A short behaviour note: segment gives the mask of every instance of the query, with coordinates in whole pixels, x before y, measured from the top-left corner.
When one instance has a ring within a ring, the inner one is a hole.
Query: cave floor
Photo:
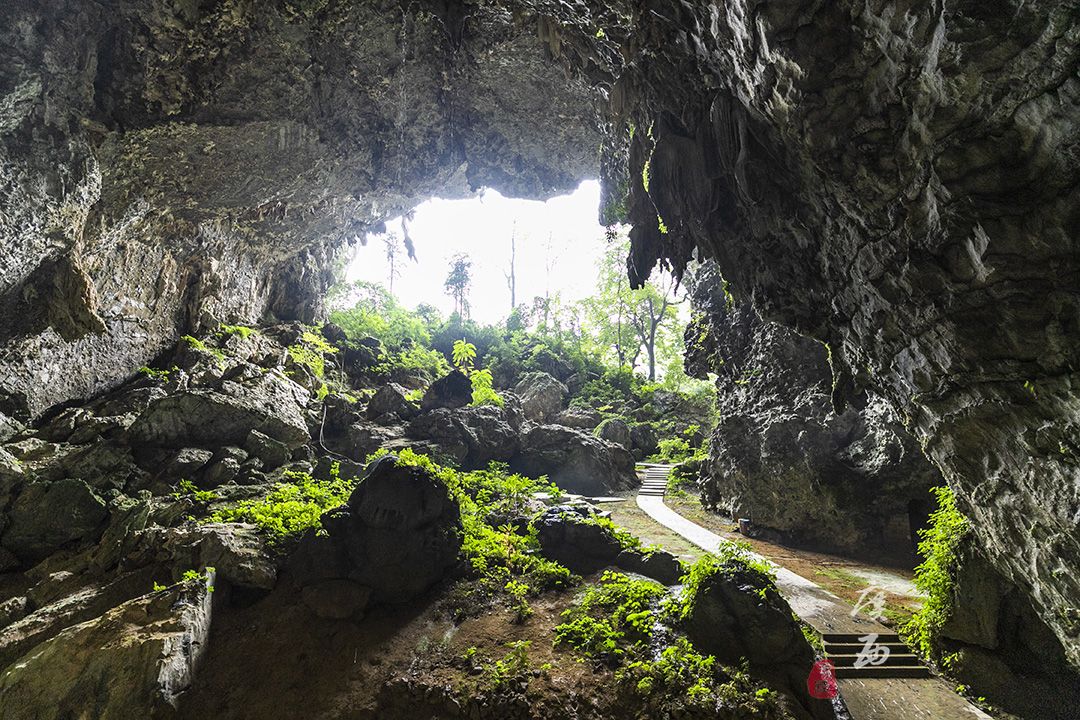
[[[755,550],[776,565],[776,584],[796,614],[822,634],[832,633],[889,634],[892,628],[854,611],[850,596],[853,591],[856,597],[867,587],[883,587],[890,596],[908,588],[910,572],[878,566],[867,566],[837,558],[783,548],[781,552],[762,552],[761,543],[752,543]],[[841,694],[854,720],[965,720],[991,717],[956,693],[945,679],[936,676],[928,679],[839,679]],[[731,540],[685,517],[668,506],[662,496],[637,495],[636,506],[653,521],[653,529],[630,509],[609,507],[614,521],[624,525],[630,519],[634,531],[645,541],[660,545],[688,559],[713,551]],[[790,569],[792,564],[813,577],[823,577],[832,586],[845,585],[846,599]],[[855,590],[860,579],[864,582],[861,589]]]

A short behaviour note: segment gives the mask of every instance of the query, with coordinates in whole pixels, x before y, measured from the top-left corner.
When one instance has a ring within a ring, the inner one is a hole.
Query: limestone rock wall
[[[599,138],[588,86],[547,61],[534,29],[516,28],[507,10],[473,6],[466,17],[435,3],[255,2],[233,0],[205,3],[138,0],[103,4],[61,0],[13,0],[0,7],[0,320],[0,414],[24,422],[58,401],[85,396],[115,384],[186,332],[212,329],[218,322],[254,321],[267,314],[286,319],[315,320],[341,249],[381,221],[434,194],[460,195],[487,184],[538,198],[570,187],[594,168]]]
[[[708,263],[696,273],[692,295],[693,319],[687,329],[687,370],[703,378],[710,372],[716,375],[719,420],[710,440],[710,456],[699,483],[704,502],[733,516],[749,518],[760,531],[779,533],[787,541],[854,554],[911,562],[915,548],[916,530],[924,524],[931,505],[930,488],[945,483],[938,470],[928,461],[886,401],[868,392],[841,412],[835,412],[830,401],[831,378],[827,352],[821,344],[780,325],[763,321],[750,303],[726,299],[716,267]]]
[[[632,39],[611,98],[635,129],[629,152],[629,215],[634,223],[631,277],[641,277],[661,258],[680,266],[694,255],[715,258],[735,294],[753,299],[765,316],[829,343],[837,406],[869,385],[887,399],[950,483],[995,566],[1030,597],[1037,612],[1065,645],[1072,663],[1080,668],[1080,448],[1077,444],[1080,368],[1080,233],[1080,16],[1069,2],[768,2],[748,0],[724,3],[643,1],[634,4]]]

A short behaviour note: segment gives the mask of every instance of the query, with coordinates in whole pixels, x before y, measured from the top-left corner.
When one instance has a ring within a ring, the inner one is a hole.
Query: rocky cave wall
[[[4,247],[0,307],[5,317],[0,375],[4,414],[27,420],[51,404],[110,385],[142,363],[181,329],[272,312],[282,317],[313,318],[337,248],[347,239],[426,195],[490,184],[512,193],[540,196],[568,186],[599,164],[605,181],[605,218],[624,217],[634,223],[630,276],[638,281],[660,260],[679,268],[692,256],[714,258],[736,294],[751,298],[764,315],[830,344],[837,406],[870,385],[891,403],[951,484],[995,566],[1030,598],[1037,612],[1080,666],[1080,485],[1078,425],[1080,174],[1080,21],[1073,2],[892,1],[518,0],[498,2],[351,2],[347,0],[92,3],[16,0],[0,8],[0,241]]]
[[[314,321],[342,248],[384,220],[435,194],[459,195],[490,184],[515,194],[544,198],[596,173],[597,117],[588,85],[548,62],[534,28],[515,26],[508,10],[475,6],[465,15],[434,3],[413,3],[406,12],[397,2],[169,2],[150,0],[108,3],[15,1],[0,7],[0,318],[0,431],[61,401],[97,392],[124,379],[182,334],[264,316]]]
[[[835,412],[830,401],[831,375],[825,347],[781,325],[762,320],[750,302],[737,302],[723,291],[723,280],[712,263],[706,263],[693,275],[692,320],[686,330],[686,370],[702,378],[715,373],[719,419],[710,439],[710,457],[699,481],[703,502],[737,517],[749,518],[760,533],[778,534],[783,540],[849,554],[910,563],[914,556],[917,529],[925,525],[932,503],[930,489],[945,483],[939,471],[930,464],[886,400],[867,391],[841,412]]]

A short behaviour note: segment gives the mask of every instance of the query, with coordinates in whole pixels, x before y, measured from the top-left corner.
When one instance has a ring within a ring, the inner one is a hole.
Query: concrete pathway
[[[949,683],[939,677],[933,676],[925,679],[903,678],[839,679],[840,692],[854,720],[956,720],[991,719],[988,715],[955,693]],[[895,635],[891,629],[867,617],[860,615],[852,616],[852,606],[809,580],[755,553],[751,554],[768,563],[775,570],[777,586],[796,614],[824,636],[854,633],[860,635],[875,633],[886,637]],[[684,518],[664,504],[662,494],[655,494],[656,481],[661,474],[665,479],[670,466],[650,465],[646,467],[646,485],[651,492],[637,495],[637,506],[654,520],[706,551],[715,552],[723,545],[731,545],[730,541]]]

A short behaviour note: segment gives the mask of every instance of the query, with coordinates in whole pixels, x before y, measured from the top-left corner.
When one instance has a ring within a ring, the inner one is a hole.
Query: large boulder
[[[277,567],[255,525],[243,523],[207,523],[168,528],[155,526],[140,533],[132,544],[130,562],[178,568],[214,567],[220,579],[238,587],[265,590],[273,589],[277,579]]]
[[[389,383],[378,389],[368,402],[365,412],[367,418],[373,420],[388,416],[394,416],[401,420],[408,420],[418,414],[419,410],[415,404],[406,399],[407,389],[396,383]]]
[[[557,424],[580,429],[591,430],[595,428],[601,423],[603,419],[600,413],[590,408],[571,407],[558,413],[552,420],[553,424]]]
[[[419,596],[441,579],[456,562],[462,542],[460,508],[440,479],[421,467],[399,465],[397,457],[390,453],[374,462],[345,505],[324,515],[321,521],[326,534],[309,533],[290,559],[293,576],[302,587],[327,588],[326,581],[346,580],[370,591],[370,599],[375,602],[406,602]],[[341,593],[355,599],[357,592]],[[334,588],[340,592],[341,582]]]
[[[738,560],[728,560],[721,563],[711,572],[703,574],[689,601],[689,611],[683,622],[688,637],[701,652],[716,656],[721,662],[735,664],[745,658],[754,672],[797,700],[809,716],[817,718],[834,718],[829,702],[810,699],[807,690],[806,681],[815,659],[814,651],[805,638],[791,608],[770,580]]]
[[[630,426],[631,447],[636,459],[642,459],[655,453],[658,448],[658,437],[656,432],[652,425],[645,423],[640,423]]]
[[[564,489],[571,492],[595,495],[633,487],[638,484],[633,456],[622,447],[608,443],[588,433],[558,425],[542,425],[531,428],[522,437],[520,451],[510,463],[516,471],[532,476],[546,475]]]
[[[608,526],[596,521],[597,513],[595,506],[586,504],[556,506],[546,510],[535,522],[539,544],[544,556],[564,565],[576,573],[589,574],[608,566],[613,566],[654,579],[666,585],[675,585],[683,574],[682,564],[675,556],[661,549],[644,550],[633,547],[625,547]]]
[[[440,447],[444,456],[452,458],[469,470],[484,467],[493,460],[508,461],[518,452],[520,445],[519,435],[511,424],[512,419],[506,409],[490,405],[452,409],[438,409],[422,414],[409,423],[406,428],[406,435],[411,438],[428,441]]]
[[[66,545],[83,541],[95,541],[103,533],[108,512],[106,502],[81,480],[64,479],[53,482],[34,482],[25,486],[11,508],[10,523],[0,539],[0,545],[12,553],[25,565],[34,564]]]
[[[268,373],[241,383],[227,380],[221,383],[221,390],[192,390],[171,395],[154,401],[136,420],[129,431],[132,441],[167,447],[243,445],[253,429],[294,449],[310,440],[308,428],[301,411],[309,399],[309,393],[291,380],[276,373]]]
[[[526,418],[534,422],[543,423],[555,417],[563,408],[568,391],[565,385],[549,374],[544,372],[532,372],[526,374],[514,388],[514,392],[521,400],[522,408]]]
[[[609,418],[596,427],[595,434],[599,437],[613,444],[618,445],[628,450],[632,448],[632,439],[629,426],[623,420],[616,418]]]
[[[469,404],[472,399],[472,385],[468,377],[460,371],[455,370],[432,383],[424,395],[421,402],[421,409],[425,411],[441,408],[458,408]]]
[[[96,618],[71,627],[40,644],[0,673],[0,720],[59,720],[78,717],[92,717],[102,720],[126,720],[130,718],[173,717],[181,694],[189,689],[208,638],[211,616],[213,573],[208,571],[202,580],[185,583],[127,601]]]
[[[564,565],[573,571],[582,574],[591,573],[612,564],[622,551],[622,547],[617,538],[602,525],[591,521],[589,507],[555,506],[547,510],[534,522],[541,551],[544,556]]]

